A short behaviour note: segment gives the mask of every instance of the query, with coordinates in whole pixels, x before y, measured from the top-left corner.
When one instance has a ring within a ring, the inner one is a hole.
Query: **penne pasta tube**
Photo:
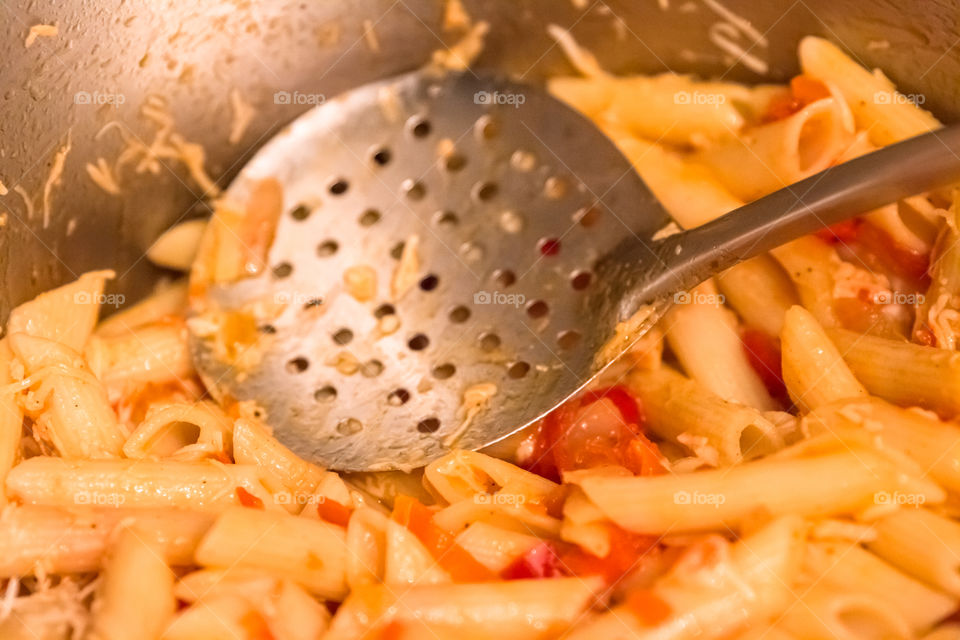
[[[176,606],[173,593],[174,575],[164,560],[162,546],[152,537],[152,533],[129,527],[121,527],[106,559],[102,580],[92,607],[92,630],[91,637],[97,640],[127,640],[131,638],[158,638],[173,616]]]
[[[952,519],[925,509],[907,507],[875,522],[876,539],[866,544],[870,550],[914,577],[953,596],[949,601],[955,609],[956,598],[960,598],[960,524]]]
[[[724,186],[720,183],[709,169],[691,159],[683,157],[655,143],[640,139],[618,132],[612,132],[611,137],[621,151],[626,156],[659,201],[682,228],[693,228],[714,219],[743,205],[743,201],[737,198]]]
[[[350,519],[347,526],[346,541],[348,551],[346,563],[346,580],[351,590],[363,585],[382,583],[386,571],[387,551],[387,528],[389,520],[386,516],[373,509],[366,507],[359,507]]]
[[[177,599],[197,606],[200,611],[211,603],[215,603],[222,597],[237,596],[247,601],[254,609],[254,617],[259,616],[263,624],[259,626],[277,640],[315,640],[323,635],[329,623],[330,615],[327,609],[300,586],[288,580],[282,580],[262,571],[236,568],[229,570],[204,569],[187,574],[178,581],[174,590]],[[188,625],[200,621],[182,620],[171,626],[176,633],[186,633]],[[241,627],[249,631],[251,626],[248,619]],[[222,620],[230,627],[230,620]]]
[[[195,219],[180,222],[163,233],[147,251],[147,258],[155,265],[166,268],[185,272],[189,270],[199,248],[200,242],[207,225],[207,219]]]
[[[456,542],[482,564],[495,573],[499,573],[505,569],[518,558],[541,543],[541,539],[535,536],[492,526],[483,522],[476,522],[456,536]]]
[[[730,638],[738,631],[763,622],[783,610],[792,597],[792,587],[799,574],[804,546],[804,523],[799,517],[785,517],[772,522],[734,544],[715,536],[694,544],[676,563],[673,568],[650,587],[629,592],[624,603],[577,626],[569,636],[569,640],[589,640],[595,638],[614,640],[665,640]]]
[[[944,416],[954,416],[960,413],[960,354],[931,347],[838,329],[831,329],[828,334],[852,372],[870,393],[902,406],[925,406]]]
[[[634,477],[615,476],[594,471],[569,472],[565,477],[567,481],[577,485],[605,516],[621,527],[637,533],[655,534],[703,531],[724,527],[734,528],[759,511],[775,516],[791,513],[810,517],[855,513],[876,505],[879,497],[908,492],[917,493],[917,498],[933,503],[942,501],[945,496],[931,488],[925,489],[909,484],[904,470],[878,452],[845,444],[836,450],[816,451],[802,458],[789,449],[774,457],[753,461],[729,468],[668,476]]]
[[[548,89],[552,94],[591,117],[614,123],[638,136],[682,145],[702,144],[712,139],[732,137],[743,126],[745,120],[731,98],[748,96],[750,89],[730,83],[699,82],[688,77],[669,73],[654,76],[607,77],[586,79],[572,78],[555,78],[548,81]]]
[[[28,506],[8,506],[0,515],[0,576],[7,577],[24,575],[81,573],[95,571],[102,566],[116,528],[121,524],[139,527],[158,545],[166,562],[172,565],[192,564],[194,550],[213,520],[212,516],[196,511],[177,509],[147,509],[127,508],[109,509],[82,507],[67,509]]]
[[[956,608],[956,599],[929,587],[899,570],[853,542],[828,542],[809,544],[805,558],[805,569],[812,577],[816,584],[821,584],[836,593],[861,594],[877,600],[908,624],[912,632],[921,633],[949,614]]]
[[[734,314],[723,305],[723,299],[712,282],[707,281],[689,292],[674,295],[674,304],[663,319],[667,327],[666,335],[668,343],[687,375],[707,390],[728,401],[743,404],[763,411],[773,410],[776,406],[759,376],[749,362],[739,335],[738,323]]]
[[[640,399],[648,427],[658,437],[683,444],[713,466],[734,464],[744,460],[766,455],[783,447],[783,442],[778,430],[758,409],[727,401],[709,392],[700,385],[666,366],[654,371],[634,370],[623,380],[627,387]]]
[[[849,104],[858,128],[868,131],[871,142],[878,146],[884,146],[937,128],[941,125],[930,113],[921,109],[897,92],[893,84],[877,70],[871,71],[863,68],[848,56],[836,45],[822,38],[810,36],[802,40],[799,47],[800,63],[804,73],[836,86]]]
[[[728,303],[738,314],[746,326],[760,330],[770,336],[779,336],[782,329],[786,310],[800,302],[793,284],[780,264],[768,255],[761,255],[727,269],[715,278],[718,287]]]
[[[12,350],[24,364],[32,382],[41,382],[35,396],[34,433],[52,444],[64,458],[118,458],[123,444],[124,435],[102,384],[90,373],[83,358],[64,344],[16,332],[8,337]]]
[[[774,249],[771,254],[782,266],[794,284],[801,303],[817,320],[823,327],[832,327],[839,324],[834,307],[834,291],[835,285],[833,272],[839,258],[832,247],[815,236],[805,236]]]
[[[385,535],[386,547],[383,583],[389,585],[437,584],[451,582],[451,576],[439,566],[436,559],[418,538],[405,527],[389,519],[386,524]]]
[[[558,488],[557,484],[508,462],[477,452],[456,450],[427,465],[424,472],[424,481],[433,491],[449,504],[482,496],[491,496],[490,502],[513,503],[542,502]],[[508,500],[507,496],[513,496],[514,500]],[[497,495],[501,497],[499,501],[495,499]]]
[[[233,427],[232,420],[213,402],[204,401],[195,403],[180,403],[151,407],[145,419],[126,440],[123,449],[124,456],[134,459],[173,456],[183,452],[184,447],[192,447],[203,456],[229,455]]]
[[[262,485],[262,471],[251,465],[228,465],[212,461],[186,462],[144,460],[66,460],[54,457],[37,456],[24,461],[12,469],[7,479],[8,495],[26,504],[69,507],[78,506],[141,507],[173,507],[218,512],[232,505],[240,504],[244,494],[251,500],[259,500],[269,508],[274,505],[273,497]]]
[[[743,135],[722,141],[698,153],[696,159],[711,169],[725,187],[738,198],[744,201],[751,201],[812,175],[829,167],[854,142],[854,133],[848,120],[849,116],[846,105],[831,96],[814,102],[788,117],[745,130]]]
[[[490,638],[502,640],[543,639],[554,637],[578,618],[602,587],[601,580],[593,578],[556,578],[547,580],[517,580],[502,582],[426,585],[397,590],[381,585],[364,586],[354,590],[335,615],[325,640],[345,640],[371,637],[388,626],[397,632],[410,632],[412,637],[460,638],[464,640]]]
[[[912,459],[941,485],[954,492],[960,492],[960,471],[955,462],[960,456],[960,428],[955,423],[942,421],[934,414],[917,409],[907,409],[895,406],[877,398],[866,398],[861,400],[845,401],[823,406],[807,416],[804,420],[805,427],[809,433],[836,432],[844,428],[857,428],[866,430],[873,437],[879,437],[883,445],[904,453]]]
[[[782,365],[783,378],[789,394],[794,403],[804,411],[811,411],[822,405],[838,400],[866,397],[867,392],[847,366],[837,349],[811,313],[802,307],[796,305],[787,311],[781,333]]]
[[[85,348],[85,356],[95,374],[108,387],[123,389],[149,383],[160,384],[188,379],[195,375],[187,340],[188,336],[185,323],[181,320],[152,323],[121,334],[109,337],[92,337]]]
[[[233,431],[233,454],[236,463],[255,465],[269,477],[278,503],[294,508],[306,502],[306,498],[313,495],[325,473],[323,469],[302,459],[274,438],[264,424],[251,418],[238,418],[235,423]]]
[[[799,603],[785,612],[777,627],[799,638],[832,638],[838,640],[856,640],[864,638],[907,638],[914,637],[906,620],[884,600],[866,594],[837,591],[823,585],[818,585],[803,593]]]
[[[63,344],[73,351],[81,352],[96,323],[100,305],[104,299],[103,291],[106,281],[115,275],[113,271],[97,271],[84,274],[75,281],[44,293],[14,309],[7,322],[7,335],[21,333]]]
[[[206,567],[259,569],[296,582],[314,594],[325,599],[340,600],[347,594],[346,571],[347,557],[346,534],[343,528],[318,520],[301,518],[281,512],[271,512],[243,507],[236,507],[225,510],[204,537],[194,554],[197,564]]]
[[[95,335],[106,338],[125,334],[138,327],[173,317],[181,317],[186,315],[187,307],[187,279],[183,278],[174,282],[163,285],[144,299],[113,314],[103,320],[96,326]]]
[[[161,637],[165,640],[232,640],[248,638],[251,627],[256,630],[269,632],[262,616],[248,599],[237,593],[224,593],[210,598],[180,611],[164,631]]]

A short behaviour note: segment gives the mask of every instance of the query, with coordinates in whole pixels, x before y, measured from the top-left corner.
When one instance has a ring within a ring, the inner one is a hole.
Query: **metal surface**
[[[221,397],[255,400],[266,412],[278,438],[300,455],[337,469],[356,470],[419,466],[455,447],[480,448],[535,420],[589,380],[595,353],[609,337],[610,319],[597,315],[611,291],[611,283],[597,280],[592,266],[626,237],[648,238],[670,220],[614,145],[588,121],[538,89],[463,74],[437,78],[418,73],[351,91],[305,115],[258,152],[225,194],[230,201],[244,204],[259,181],[275,177],[283,186],[284,206],[265,275],[214,288],[207,299],[220,312],[283,305],[282,314],[260,322],[265,348],[256,368],[238,373],[231,362],[218,359],[212,340],[193,336],[197,364],[208,387]],[[390,286],[400,265],[401,245],[418,240],[416,276],[409,291],[395,300]],[[376,271],[376,296],[359,302],[343,283],[346,270],[363,266]],[[463,404],[466,389],[489,382],[497,389],[485,408],[469,419]],[[400,328],[385,336],[377,319],[395,314]]]
[[[0,318],[5,318],[11,306],[93,268],[115,268],[119,275],[112,288],[129,302],[149,290],[160,271],[150,267],[142,255],[159,233],[179,219],[209,213],[200,190],[178,165],[166,164],[158,175],[122,174],[120,196],[105,194],[86,177],[85,164],[116,157],[121,147],[117,136],[94,136],[111,119],[139,138],[149,140],[152,131],[137,112],[149,94],[165,98],[179,131],[206,149],[208,170],[224,187],[260,145],[311,105],[275,103],[274,92],[330,95],[421,66],[436,48],[456,40],[463,32],[443,27],[445,0],[357,0],[328,2],[213,0],[201,3],[145,0],[15,0],[0,4],[0,179],[11,191],[0,198],[0,207],[11,215],[0,233]],[[796,72],[796,44],[803,35],[820,35],[837,42],[868,67],[881,67],[904,93],[914,95],[943,120],[955,121],[960,113],[960,47],[956,46],[960,17],[956,0],[919,0],[915,2],[840,0],[781,0],[759,3],[754,0],[674,0],[668,1],[606,0],[578,9],[573,2],[549,0],[463,0],[469,14],[492,25],[476,68],[534,82],[572,69],[544,29],[551,23],[567,28],[614,73],[655,72],[667,69],[736,81],[781,80]],[[51,224],[45,229],[38,215],[28,219],[26,206],[12,188],[19,185],[36,201],[40,195],[58,144],[64,143],[70,130],[73,144],[60,186],[53,191]],[[231,89],[237,89],[258,111],[242,141],[229,144]],[[766,73],[757,73],[718,46],[714,37],[719,32],[766,63]],[[29,49],[23,46],[29,25],[54,22],[61,29],[58,38],[41,38]],[[124,96],[123,104],[77,104],[77,92]],[[718,6],[747,19],[760,40],[718,13]],[[379,46],[374,50],[364,40],[365,25],[373,25]]]

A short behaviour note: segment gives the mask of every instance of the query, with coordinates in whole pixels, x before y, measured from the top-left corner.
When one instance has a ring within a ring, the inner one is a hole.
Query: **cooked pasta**
[[[110,271],[91,272],[13,309],[0,346],[0,638],[119,640],[523,640],[960,638],[956,615],[960,600],[960,405],[958,199],[924,193],[871,211],[731,268],[689,292],[682,292],[656,326],[586,388],[535,424],[481,451],[456,450],[412,472],[340,473],[297,455],[253,402],[213,401],[193,367],[186,329],[190,304],[212,287],[264,271],[283,194],[279,181],[264,176],[244,202],[218,201],[213,219],[176,225],[156,242],[147,256],[160,265],[192,274],[97,322]],[[882,146],[940,126],[932,115],[905,100],[884,76],[864,69],[828,41],[810,37],[800,43],[801,74],[785,85],[745,86],[670,74],[618,77],[608,73],[561,28],[551,29],[583,75],[551,78],[547,88],[596,123],[618,145],[675,221],[663,233],[704,224],[766,193]],[[397,298],[417,281],[418,259],[404,261]],[[710,9],[751,31],[752,27],[711,0]],[[445,10],[469,27],[458,1]]]

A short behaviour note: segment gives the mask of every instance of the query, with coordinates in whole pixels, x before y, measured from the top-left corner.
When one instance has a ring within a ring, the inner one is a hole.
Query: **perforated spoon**
[[[604,364],[595,356],[617,336],[611,353],[624,349],[659,317],[675,294],[730,266],[800,236],[900,198],[960,180],[960,128],[950,127],[886,148],[801,181],[701,227],[654,241],[671,219],[618,150],[593,124],[538,88],[466,74],[440,76],[419,72],[355,89],[304,114],[260,150],[231,185],[226,198],[243,204],[259,181],[274,177],[283,187],[283,208],[264,274],[209,289],[203,306],[223,310],[246,309],[266,296],[283,309],[262,331],[256,367],[241,368],[219,356],[208,333],[192,330],[192,349],[202,378],[216,397],[257,401],[279,440],[303,457],[342,471],[419,467],[455,448],[477,449],[508,436],[546,414],[584,386]],[[397,298],[390,290],[402,262],[415,276],[409,289]],[[616,327],[649,304],[649,314],[625,336]],[[372,297],[354,296],[373,272],[377,278]]]

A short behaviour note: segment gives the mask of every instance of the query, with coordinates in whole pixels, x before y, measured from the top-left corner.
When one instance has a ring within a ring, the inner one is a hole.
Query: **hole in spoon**
[[[436,432],[440,427],[440,422],[437,418],[431,417],[421,420],[417,425],[417,430],[421,433],[427,434]]]

